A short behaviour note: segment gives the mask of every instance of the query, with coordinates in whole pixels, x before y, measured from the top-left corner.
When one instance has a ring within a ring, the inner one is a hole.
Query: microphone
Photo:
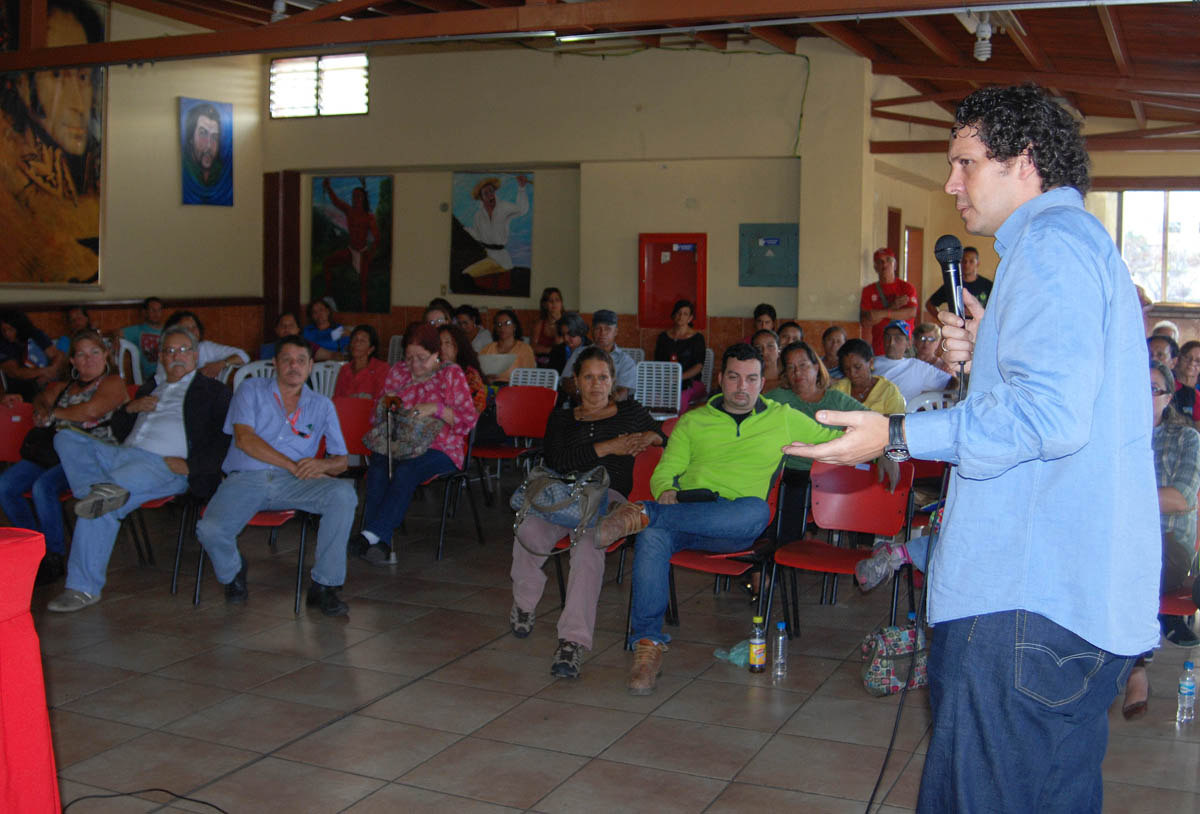
[[[950,296],[950,303],[953,313],[961,318],[966,319],[962,293],[962,274],[961,263],[963,255],[963,248],[960,240],[952,234],[947,234],[939,237],[935,244],[934,254],[942,269],[943,279]]]

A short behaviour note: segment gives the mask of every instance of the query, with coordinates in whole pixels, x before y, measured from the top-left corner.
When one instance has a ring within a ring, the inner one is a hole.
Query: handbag
[[[376,407],[374,424],[362,439],[365,446],[373,452],[397,460],[411,459],[423,455],[430,447],[445,424],[439,419],[420,415],[414,411],[398,411],[391,414],[390,419],[383,398]]]
[[[910,671],[912,675],[908,679],[909,689],[925,686],[928,682],[927,664],[928,660],[928,648],[923,629],[919,630],[912,624],[902,626],[882,626],[866,636],[861,644],[863,684],[868,693],[874,696],[884,696],[900,692]],[[912,655],[916,651],[915,663]]]
[[[20,447],[20,454],[21,458],[35,464],[45,470],[51,469],[59,464],[60,460],[53,443],[57,429],[57,425],[32,427],[27,433]]]
[[[518,530],[527,515],[531,513],[554,524],[568,528],[572,548],[585,530],[594,526],[607,507],[610,481],[608,471],[601,465],[582,473],[561,474],[544,465],[534,466],[510,500],[510,507],[516,511],[514,522],[514,536],[527,550],[538,556],[545,556],[545,552],[533,551],[521,541]]]

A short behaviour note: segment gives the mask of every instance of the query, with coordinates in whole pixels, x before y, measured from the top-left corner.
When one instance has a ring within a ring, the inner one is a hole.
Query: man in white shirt
[[[910,345],[909,324],[901,320],[894,320],[885,328],[884,335],[885,354],[874,358],[873,371],[893,382],[901,392],[907,403],[923,392],[946,390],[954,380],[953,376],[926,362],[906,355]]]
[[[165,374],[144,384],[135,397],[112,414],[113,435],[122,441],[118,446],[71,430],[58,431],[54,442],[69,484],[78,501],[74,509],[77,517],[67,572],[66,591],[47,605],[52,612],[75,612],[99,601],[111,552],[123,518],[147,501],[190,491],[202,500],[212,496],[220,482],[220,467],[230,439],[221,431],[231,397],[228,388],[211,378],[197,374],[198,336],[179,325],[165,330],[160,345],[160,359],[166,368]]]
[[[231,346],[227,346],[204,339],[204,327],[198,316],[193,311],[175,311],[166,322],[166,328],[181,326],[189,330],[199,338],[197,368],[206,376],[217,378],[227,366],[235,368],[250,362],[249,356],[244,350]],[[156,375],[161,380],[165,374],[161,360]]]

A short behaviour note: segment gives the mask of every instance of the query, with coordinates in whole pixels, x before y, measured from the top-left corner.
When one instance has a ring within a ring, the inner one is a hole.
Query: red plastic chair
[[[352,455],[367,456],[370,452],[363,443],[363,438],[369,430],[376,403],[369,399],[346,397],[337,397],[333,401],[348,454]]]
[[[485,494],[485,502],[490,506],[493,502],[489,484],[490,475],[486,470],[483,461],[494,459],[497,463],[496,474],[498,490],[501,463],[505,460],[514,460],[540,452],[531,442],[544,438],[548,420],[556,402],[557,393],[547,388],[534,386],[509,386],[499,389],[496,398],[497,421],[506,435],[523,442],[525,446],[513,446],[494,444],[475,445],[472,455],[477,462]]]
[[[875,465],[868,467],[837,466],[814,461],[810,480],[811,510],[814,520],[822,529],[836,532],[839,538],[842,532],[857,532],[892,537],[904,529],[907,540],[914,467],[911,462],[900,463],[900,481],[892,493],[886,482],[880,483]],[[838,574],[853,574],[857,563],[871,556],[871,550],[840,547],[817,539],[805,538],[779,547],[774,554],[772,569],[772,585],[779,567],[788,569],[791,583],[791,614],[788,607],[787,587],[780,588],[784,613],[790,635],[799,614],[798,589],[795,570],[808,570],[823,573],[821,603],[836,604]],[[829,589],[830,575],[833,579],[831,593]]]
[[[269,546],[274,552],[279,528],[299,514],[301,532],[297,567],[294,614],[300,615],[303,584],[303,579],[306,550],[307,525],[307,514],[296,510],[270,510],[257,512],[247,524],[247,527],[270,528],[268,542]],[[205,556],[203,546],[199,546],[193,603],[197,606],[200,602]],[[183,537],[181,535],[176,558],[176,573],[173,579],[173,588],[177,580],[179,559],[181,554]],[[203,517],[206,506],[199,510],[196,518]]]
[[[633,502],[653,499],[650,489],[650,478],[665,449],[661,445],[648,447],[634,459],[633,484],[628,499]],[[625,544],[631,539],[626,537],[616,540],[605,549],[606,555],[619,551],[620,555],[616,580],[618,584],[622,582],[628,548]],[[565,607],[566,582],[562,564],[563,554],[553,556],[560,595],[560,607]],[[560,551],[570,547],[570,536],[565,536],[555,544],[555,550]]]
[[[26,435],[33,426],[33,404],[26,402],[22,402],[13,407],[0,405],[0,462],[14,463],[21,460],[20,449]]]

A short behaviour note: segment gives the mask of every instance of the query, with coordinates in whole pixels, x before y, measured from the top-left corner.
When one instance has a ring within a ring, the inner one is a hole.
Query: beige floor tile
[[[153,671],[211,648],[210,643],[143,631],[134,630],[116,633],[108,639],[75,652],[72,657],[84,661],[141,672]]]
[[[92,717],[60,709],[52,709],[49,715],[56,765],[59,770],[146,733],[145,729],[116,722]]]
[[[377,634],[375,632],[349,626],[345,617],[334,619],[301,617],[288,623],[239,640],[238,644],[249,649],[283,653],[309,659],[320,659],[346,649]]]
[[[34,614],[35,628],[39,638],[43,656],[67,655],[110,638],[116,628],[100,619],[92,620],[80,618],[78,614],[65,614],[44,612],[39,615]]]
[[[1110,734],[1107,753],[1103,765],[1104,780],[1192,792],[1200,792],[1200,743],[1146,739]]]
[[[807,694],[756,686],[744,686],[698,679],[682,689],[655,711],[653,715],[774,732],[785,722],[807,698]]]
[[[707,681],[717,681],[754,686],[759,686],[810,693],[826,681],[842,663],[836,660],[797,654],[789,654],[788,662],[789,666],[787,676],[780,682],[774,681],[769,670],[763,673],[750,673],[747,667],[739,667],[723,661],[715,663],[700,676]]]
[[[406,784],[515,807],[529,807],[588,762],[585,758],[510,744],[467,737],[403,776],[401,780]]]
[[[1106,781],[1104,785],[1104,811],[1108,814],[1200,814],[1200,794],[1166,789]]]
[[[916,808],[924,764],[924,755],[913,754],[904,767],[893,785],[886,792],[886,796],[881,795],[881,799],[887,804],[905,808]],[[897,760],[901,753],[894,753],[892,760]],[[889,760],[889,768],[892,766]]]
[[[789,735],[776,735],[737,777],[738,781],[864,801],[868,799],[883,760],[885,749]],[[908,759],[908,753],[896,751],[892,756],[884,781],[885,787],[893,782]]]
[[[476,649],[477,644],[463,643],[435,636],[420,636],[408,631],[394,631],[380,634],[328,657],[326,662],[392,673],[403,676],[414,677],[431,672]]]
[[[642,720],[643,715],[596,707],[531,698],[489,723],[474,734],[478,737],[587,756],[596,756]]]
[[[311,664],[310,660],[285,654],[251,650],[231,645],[220,645],[208,651],[158,670],[155,675],[238,691],[246,690]]]
[[[579,677],[573,680],[559,679],[538,693],[537,697],[550,700],[589,705],[638,713],[648,713],[663,705],[681,689],[689,683],[689,679],[679,675],[664,674],[658,678],[654,693],[648,696],[631,696],[627,689],[629,667],[601,666],[589,661],[584,666]]]
[[[486,650],[480,650],[463,657],[429,676],[439,681],[496,690],[524,695],[532,695],[556,680],[550,673],[546,659],[511,653]]]
[[[189,604],[185,609],[172,613],[166,613],[149,618],[140,623],[139,627],[147,631],[213,643],[232,643],[278,627],[287,623],[276,616],[256,611],[248,606],[226,606],[222,599],[220,603],[194,610]]]
[[[267,753],[296,738],[300,737],[337,717],[339,713],[330,709],[247,694],[241,694],[174,722],[163,729],[176,734],[262,753]]]
[[[362,597],[351,598],[348,594],[345,598],[351,608],[348,624],[353,627],[379,632],[386,632],[433,612],[430,607],[400,602],[379,600]]]
[[[346,810],[345,814],[395,814],[400,811],[406,814],[445,814],[450,811],[459,814],[516,814],[520,809],[496,805],[466,798],[398,784],[390,784]]]
[[[685,641],[672,641],[663,660],[663,675],[668,676],[679,676],[692,679],[710,669],[715,665],[722,664],[713,654],[716,648],[710,644]],[[627,672],[631,669],[633,661],[633,651],[624,649],[623,640],[619,640],[594,657],[594,664],[621,668]]]
[[[359,711],[364,715],[462,734],[469,734],[522,701],[524,696],[423,679],[400,689]]]
[[[230,812],[301,812],[308,814],[336,814],[383,786],[379,780],[274,758],[267,757],[216,781],[191,795],[218,805]],[[182,803],[181,808],[198,811],[207,810]]]
[[[770,738],[768,733],[650,716],[603,753],[602,758],[640,766],[696,774],[729,781],[746,765]]]
[[[805,625],[802,620],[798,629],[800,635],[789,643],[790,652],[806,655],[837,659],[845,659],[857,655],[863,638],[870,630]]]
[[[755,811],[790,811],[808,814],[862,814],[863,802],[787,790],[732,782],[706,811],[706,814],[743,814]]]
[[[315,663],[254,688],[254,694],[343,711],[351,710],[375,700],[406,683],[409,679],[391,674],[324,663]]]
[[[446,607],[480,591],[480,586],[457,584],[417,579],[406,576],[397,576],[395,580],[363,593],[368,598],[387,601],[393,601],[440,607]]]
[[[551,663],[558,643],[557,619],[539,618],[532,633],[523,639],[512,635],[502,635],[486,644],[487,649],[517,653],[544,658],[548,668]],[[583,663],[587,663],[614,644],[619,644],[623,637],[615,632],[596,629],[594,633],[592,647],[584,652]]]
[[[393,779],[410,770],[458,740],[458,735],[370,717],[351,715],[335,722],[308,737],[291,744],[277,752],[278,757],[386,780]]]
[[[98,691],[65,705],[64,709],[92,716],[148,728],[157,728],[229,698],[231,693],[223,689],[149,675],[144,675]]]
[[[61,777],[115,791],[128,791],[150,787],[160,787],[179,792],[196,787],[228,772],[258,757],[256,753],[159,732],[151,732],[60,771]]]
[[[822,738],[866,745],[886,747],[891,737],[895,718],[895,707],[864,695],[863,699],[847,699],[834,696],[811,696],[780,730],[784,734]],[[930,728],[931,715],[928,709],[920,705],[905,704],[895,748],[911,752]]]
[[[602,760],[593,760],[536,805],[536,810],[550,814],[607,814],[611,812],[656,812],[685,814],[703,811],[725,786],[723,781]]]
[[[43,677],[46,687],[48,704],[53,707],[63,705],[88,694],[139,676],[138,672],[80,661],[69,658],[52,656],[43,658]]]

